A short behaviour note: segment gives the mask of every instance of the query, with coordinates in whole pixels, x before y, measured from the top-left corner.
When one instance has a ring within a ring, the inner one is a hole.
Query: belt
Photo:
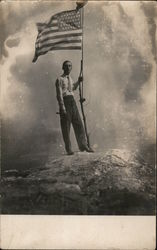
[[[64,98],[62,99],[67,100],[74,100],[74,96],[72,95],[67,95],[62,97]]]

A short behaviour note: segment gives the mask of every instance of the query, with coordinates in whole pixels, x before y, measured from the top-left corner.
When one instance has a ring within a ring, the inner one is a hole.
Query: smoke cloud
[[[85,6],[84,27],[84,94],[86,98],[85,109],[91,142],[95,150],[106,150],[110,148],[123,148],[138,152],[143,145],[151,145],[155,143],[155,79],[156,75],[155,62],[156,57],[155,50],[155,44],[156,14],[153,2],[148,2],[144,4],[139,2],[90,2]],[[55,86],[55,81],[58,75],[62,74],[61,65],[64,60],[71,60],[73,64],[72,78],[77,81],[80,68],[81,52],[77,51],[60,51],[50,52],[43,56],[39,57],[36,63],[32,65],[32,60],[34,53],[34,47],[37,34],[35,23],[44,21],[49,19],[51,15],[61,11],[76,8],[73,2],[33,2],[26,3],[19,2],[9,3],[6,2],[1,5],[2,35],[1,39],[3,43],[2,57],[1,62],[2,74],[1,79],[2,85],[1,102],[5,141],[7,150],[8,141],[15,140],[13,152],[20,152],[20,146],[22,141],[24,144],[22,153],[31,151],[31,146],[35,137],[37,150],[41,150],[41,144],[51,146],[53,143],[56,152],[63,152],[63,143],[60,130],[59,118],[56,114],[58,107],[56,99]],[[75,148],[74,136],[72,134],[72,140]],[[76,93],[76,100],[78,101],[78,93]],[[47,146],[43,149],[48,150]]]

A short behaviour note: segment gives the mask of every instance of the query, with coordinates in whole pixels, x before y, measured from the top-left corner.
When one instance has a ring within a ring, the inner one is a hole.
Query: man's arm
[[[81,81],[82,83],[83,78],[81,76],[79,77],[77,82],[73,83],[73,90],[76,90],[80,83]]]
[[[60,81],[58,78],[56,81],[56,90],[57,98],[60,110],[60,111],[65,113],[66,111],[63,99],[62,90],[61,86]]]

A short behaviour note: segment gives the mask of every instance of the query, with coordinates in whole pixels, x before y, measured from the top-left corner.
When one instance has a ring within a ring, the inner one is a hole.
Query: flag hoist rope
[[[84,103],[85,99],[83,96],[83,84],[84,80],[83,78],[82,80],[82,85],[80,82],[79,86],[79,90],[80,102],[81,109],[83,120],[85,132],[88,146],[90,149],[90,144],[89,135],[87,130],[87,126],[86,119],[83,106],[83,101]],[[82,76],[82,79],[83,77],[83,34],[84,36],[83,32],[84,18],[84,8],[81,8],[81,16],[82,32],[82,56],[81,61],[80,76]]]

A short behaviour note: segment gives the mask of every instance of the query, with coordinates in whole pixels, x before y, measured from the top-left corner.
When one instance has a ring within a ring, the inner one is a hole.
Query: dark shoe
[[[93,149],[88,147],[89,146],[85,146],[85,147],[80,149],[81,152],[85,151],[91,153],[95,152],[94,151]]]
[[[73,151],[69,151],[68,150],[67,155],[74,155],[74,152]]]
[[[86,148],[86,150],[85,151],[90,153],[94,153],[94,150],[91,148]]]

